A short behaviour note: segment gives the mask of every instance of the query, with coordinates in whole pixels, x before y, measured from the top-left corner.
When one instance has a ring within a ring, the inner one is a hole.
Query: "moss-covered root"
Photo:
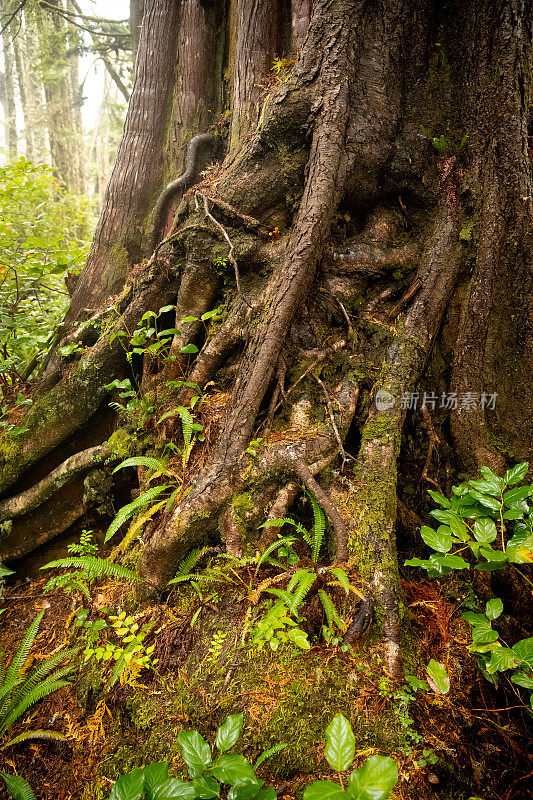
[[[402,418],[397,414],[379,413],[365,424],[356,470],[357,478],[356,508],[354,517],[357,527],[352,530],[350,548],[363,576],[372,586],[377,605],[378,613],[382,618],[388,672],[396,679],[403,678],[403,672],[399,634],[399,603],[400,589],[395,536],[396,508],[396,465],[401,439]]]

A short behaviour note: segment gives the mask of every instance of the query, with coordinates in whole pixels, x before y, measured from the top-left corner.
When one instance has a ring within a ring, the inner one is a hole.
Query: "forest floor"
[[[403,582],[407,608],[411,618],[411,646],[421,664],[433,657],[445,664],[452,684],[449,692],[394,690],[380,662],[378,645],[364,641],[357,650],[344,654],[324,645],[296,654],[292,661],[280,663],[275,653],[257,659],[257,684],[232,685],[229,702],[213,684],[213,673],[208,669],[192,682],[183,669],[190,651],[198,645],[198,635],[191,627],[192,605],[184,608],[177,592],[171,594],[164,605],[143,607],[141,620],[158,620],[150,639],[156,644],[157,670],[144,671],[129,684],[116,685],[105,694],[87,679],[88,667],[82,667],[78,679],[40,701],[10,730],[12,735],[36,728],[53,729],[66,735],[65,743],[32,741],[7,749],[3,754],[3,769],[22,775],[32,786],[39,800],[96,800],[107,797],[117,774],[139,764],[167,757],[173,770],[184,775],[184,764],[168,736],[176,740],[179,730],[197,727],[210,741],[220,711],[245,711],[245,725],[259,726],[285,703],[292,679],[305,661],[315,672],[337,671],[341,681],[357,678],[356,689],[342,712],[353,720],[376,721],[391,709],[403,734],[388,753],[398,761],[400,780],[393,796],[399,800],[435,798],[521,800],[532,796],[533,759],[527,738],[531,725],[525,710],[502,689],[498,691],[486,682],[466,648],[470,632],[450,591],[437,582]],[[10,585],[4,597],[0,648],[14,654],[31,620],[44,608],[45,614],[29,660],[29,667],[74,642],[80,630],[72,625],[80,605],[79,596],[58,590],[43,593],[44,579]],[[285,799],[298,797],[312,778],[329,777],[321,739],[306,753],[307,767],[276,765],[276,758],[262,767],[259,775]],[[93,587],[90,614],[98,616],[105,609],[118,609],[131,603],[131,587],[110,580]],[[363,735],[357,743],[356,756],[361,758],[385,751]],[[151,711],[141,719],[135,695],[154,700]],[[308,704],[305,684],[301,688],[300,707]],[[244,755],[253,756],[254,744],[243,743]],[[188,696],[175,702],[178,683]],[[197,711],[190,712],[193,695],[197,702]]]

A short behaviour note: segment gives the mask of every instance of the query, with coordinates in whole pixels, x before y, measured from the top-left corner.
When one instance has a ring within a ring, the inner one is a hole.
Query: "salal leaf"
[[[443,495],[439,492],[432,490],[428,490],[428,493],[434,501],[436,503],[441,506],[445,508],[449,508],[451,504],[449,500]]]
[[[434,550],[444,553],[446,553],[452,548],[453,539],[452,535],[447,533],[435,531],[427,526],[423,526],[420,531],[421,536],[425,543]]]
[[[224,752],[232,747],[238,740],[243,724],[243,713],[234,715],[230,715],[222,726],[219,727],[216,737],[216,747],[222,752]]]
[[[343,798],[349,798],[352,796],[347,792],[342,790],[339,784],[328,781],[317,781],[306,788],[303,795],[303,800],[340,800]]]
[[[168,762],[153,762],[144,768],[144,791],[146,796],[146,800],[153,800],[153,793],[156,787],[168,779]]]
[[[251,800],[257,796],[257,794],[264,782],[256,780],[251,780],[239,783],[231,787],[227,796],[228,800]]]
[[[211,800],[211,798],[218,797],[220,793],[220,783],[214,778],[206,775],[202,775],[197,778],[193,779],[192,784],[194,787],[196,793],[196,797],[202,800]]]
[[[499,598],[495,598],[490,600],[486,603],[485,611],[486,615],[489,620],[495,620],[502,614],[503,610],[503,601]]]
[[[489,674],[493,674],[498,671],[504,671],[516,667],[518,660],[517,654],[509,648],[503,647],[497,647],[492,652],[491,658],[489,662],[486,666],[486,669]]]
[[[390,757],[374,756],[367,760],[360,769],[353,772],[350,778],[348,788],[350,796],[354,800],[386,800],[389,796],[398,779],[397,763]]]
[[[520,482],[524,478],[527,473],[529,465],[528,462],[524,462],[510,469],[505,473],[504,480],[506,484],[511,485]]]
[[[526,663],[533,670],[533,638],[527,638],[519,641],[512,648],[515,654],[517,655],[521,662]]]
[[[337,771],[343,771],[348,769],[352,763],[355,752],[355,739],[350,722],[341,714],[337,714],[328,726],[326,730],[326,737],[325,756],[331,768]]]
[[[492,496],[481,493],[481,492],[472,490],[470,493],[481,505],[492,510],[499,511],[501,503]]]
[[[143,796],[144,774],[144,769],[138,768],[122,776],[118,779],[113,788],[108,800],[140,800]]]
[[[276,800],[277,796],[276,792],[272,787],[267,789],[260,789],[258,793],[255,796],[255,800]]]
[[[170,778],[165,781],[155,788],[152,796],[153,800],[184,800],[194,800],[197,796],[196,790],[192,783],[186,783],[174,778]]]
[[[211,762],[211,750],[208,743],[205,740],[197,731],[192,731],[186,732],[182,731],[178,736],[178,740],[182,751],[183,758],[188,767],[189,773],[192,779],[198,777]]]
[[[430,684],[434,690],[441,694],[445,694],[449,691],[450,685],[450,681],[446,669],[443,664],[432,659],[431,659],[426,669],[429,679]]]
[[[216,761],[212,770],[212,775],[219,780],[233,785],[257,780],[251,766],[242,755],[234,754],[222,754]]]
[[[527,673],[522,671],[516,671],[511,678],[512,682],[520,686],[529,690],[533,690],[533,675]]]
[[[494,541],[497,536],[497,531],[495,523],[492,519],[485,517],[481,517],[474,522],[474,537],[479,542],[488,544]]]

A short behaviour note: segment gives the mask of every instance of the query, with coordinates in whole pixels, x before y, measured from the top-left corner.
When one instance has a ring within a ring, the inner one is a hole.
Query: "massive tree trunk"
[[[531,436],[531,389],[525,364],[533,351],[531,301],[533,191],[528,139],[531,134],[531,3],[456,2],[334,0],[212,3],[196,0],[145,0],[132,93],[124,133],[87,264],[79,279],[62,331],[63,342],[82,341],[86,348],[78,362],[65,364],[56,348],[35,380],[36,398],[16,447],[5,441],[1,490],[6,498],[30,487],[75,452],[78,432],[85,425],[82,450],[101,444],[98,429],[86,436],[108,395],[104,385],[128,370],[115,332],[134,329],[145,311],[172,304],[179,319],[222,307],[220,319],[206,328],[189,319],[172,345],[177,360],[160,368],[145,357],[142,391],[163,409],[188,402],[188,389],[164,385],[172,371],[203,388],[215,380],[225,394],[225,410],[219,413],[203,452],[181,471],[185,491],[173,510],[153,519],[140,566],[142,577],[162,592],[184,553],[207,538],[222,537],[231,549],[274,509],[282,517],[302,484],[320,501],[332,525],[329,558],[361,573],[383,613],[389,672],[399,675],[399,582],[395,538],[399,462],[405,418],[415,399],[458,392],[459,404],[425,401],[456,456],[441,460],[442,476],[491,464],[496,470],[525,457]],[[213,154],[221,159],[218,168],[177,203]],[[183,446],[181,431],[144,421],[158,437]],[[193,343],[202,349],[189,360],[178,351]],[[470,392],[477,400],[472,411],[460,399]],[[248,442],[261,437],[255,456]],[[332,469],[341,458],[344,473]]]

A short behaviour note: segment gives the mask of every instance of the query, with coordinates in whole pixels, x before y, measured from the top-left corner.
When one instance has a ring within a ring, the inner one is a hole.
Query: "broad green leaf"
[[[192,783],[187,783],[171,777],[159,785],[153,790],[152,800],[182,800],[195,800],[197,793]]]
[[[517,655],[521,662],[526,663],[533,670],[533,638],[527,638],[519,641],[512,648],[515,654]]]
[[[352,796],[347,792],[342,790],[339,784],[328,781],[316,781],[305,789],[303,796],[303,800],[341,800],[341,798],[349,798]]]
[[[474,524],[474,536],[478,542],[486,544],[493,542],[497,536],[497,531],[496,526],[493,520],[487,517],[483,517],[476,520]]]
[[[364,765],[359,769],[354,771],[349,779],[348,789],[350,796],[353,800],[386,800],[389,796],[398,779],[397,763],[390,757],[374,756],[367,759]]]
[[[225,753],[218,757],[211,772],[213,776],[224,783],[228,783],[233,785],[257,780],[251,766],[242,755],[230,754]]]
[[[511,485],[519,482],[526,476],[529,465],[528,462],[523,462],[510,469],[505,473],[504,480],[506,484]]]
[[[138,768],[120,777],[114,785],[108,800],[139,800],[143,797],[144,769]]]
[[[156,787],[164,782],[168,779],[168,762],[153,762],[144,768],[144,791],[146,796],[146,800],[154,800],[154,796],[153,794]]]
[[[521,671],[516,671],[511,678],[512,682],[526,689],[533,690],[533,674]]]
[[[502,614],[503,610],[503,601],[499,598],[495,598],[490,600],[486,603],[485,610],[486,615],[489,620],[495,620]]]
[[[228,800],[250,800],[256,797],[257,794],[264,782],[265,781],[253,780],[248,780],[243,782],[240,782],[230,788],[227,796]]]
[[[326,729],[326,737],[325,756],[331,768],[339,771],[343,771],[349,768],[352,763],[355,752],[355,739],[350,722],[341,714],[337,714],[333,719]]]
[[[480,504],[492,510],[499,511],[501,505],[500,501],[489,495],[487,495],[477,491],[471,491],[470,493],[472,497],[479,501]]]
[[[272,787],[267,789],[260,789],[258,793],[255,796],[255,800],[276,800],[277,796],[276,792]]]
[[[186,732],[182,731],[177,735],[183,758],[188,767],[191,778],[198,777],[211,762],[211,750],[208,743],[205,740],[197,731],[192,731]]]
[[[303,650],[308,650],[311,646],[308,640],[308,636],[306,632],[299,628],[295,628],[287,633],[289,639],[298,647]]]
[[[427,526],[423,526],[420,531],[421,536],[425,543],[434,550],[444,553],[446,553],[451,549],[453,541],[452,535],[441,532],[435,531]]]
[[[446,670],[443,664],[432,659],[431,659],[426,669],[428,675],[432,686],[434,689],[436,686],[436,691],[442,694],[446,694],[449,690],[450,686],[450,681]]]
[[[498,671],[503,671],[514,668],[518,662],[517,654],[510,649],[505,647],[498,647],[493,650],[490,660],[486,667],[487,673],[492,674]]]
[[[432,490],[428,490],[428,493],[434,501],[436,503],[441,506],[445,508],[449,508],[451,504],[449,500],[443,495],[439,492]]]
[[[510,506],[519,501],[527,499],[530,493],[530,490],[528,486],[523,487],[518,487],[507,491],[503,494],[503,498],[506,505]]]
[[[436,556],[431,560],[435,564],[439,564],[444,567],[447,567],[451,569],[464,569],[469,567],[469,564],[462,557],[450,554],[442,556]]]
[[[214,797],[218,797],[220,793],[220,784],[215,778],[201,774],[199,777],[193,779],[192,782],[196,792],[196,796],[202,800],[210,800]]]
[[[219,727],[216,737],[216,747],[222,752],[224,752],[232,747],[238,740],[243,724],[243,713],[234,715],[230,715],[222,726]]]

